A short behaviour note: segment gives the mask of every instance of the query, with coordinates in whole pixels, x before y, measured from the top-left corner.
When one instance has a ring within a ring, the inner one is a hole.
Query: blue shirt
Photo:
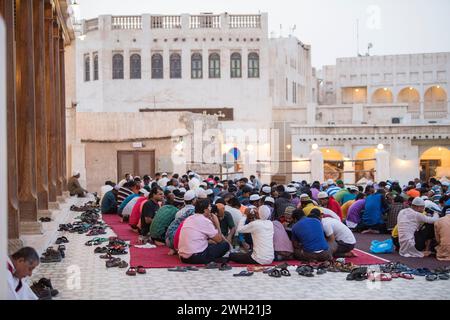
[[[333,185],[329,187],[326,191],[327,193],[330,197],[333,196],[341,190],[342,189],[335,185]]]
[[[384,223],[382,216],[384,209],[382,203],[384,195],[379,193],[378,193],[367,196],[365,204],[364,213],[362,217],[362,222],[368,226],[372,226]]]
[[[292,239],[297,241],[303,246],[303,250],[311,253],[321,251],[325,251],[329,249],[329,247],[325,238],[324,231],[322,225],[320,221],[314,218],[310,218],[304,217],[292,227]]]
[[[134,194],[134,193],[130,195],[121,203],[120,207],[119,205],[118,213],[122,213],[127,204],[134,198],[139,196],[139,194]]]
[[[345,194],[342,199],[342,204],[344,204],[349,201],[354,200],[355,200],[357,195],[356,194],[348,193],[349,194]]]
[[[110,191],[104,194],[101,204],[101,212],[104,213],[116,213],[117,211],[117,202],[115,196],[112,191]]]

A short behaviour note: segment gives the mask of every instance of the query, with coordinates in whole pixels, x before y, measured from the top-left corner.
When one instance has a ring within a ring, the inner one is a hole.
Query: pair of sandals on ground
[[[227,271],[232,270],[231,266],[224,262],[222,263],[211,262],[205,265],[205,269],[211,270],[213,269],[217,269],[220,271]],[[173,272],[181,272],[194,271],[198,271],[200,270],[196,267],[192,266],[180,266],[173,268],[169,268],[168,271]]]

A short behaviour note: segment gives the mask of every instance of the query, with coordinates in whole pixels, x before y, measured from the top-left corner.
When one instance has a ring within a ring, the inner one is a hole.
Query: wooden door
[[[133,176],[140,176],[142,179],[144,175],[149,175],[154,178],[155,172],[155,151],[118,151],[117,156],[117,164],[118,182],[124,177],[126,173],[130,173]]]

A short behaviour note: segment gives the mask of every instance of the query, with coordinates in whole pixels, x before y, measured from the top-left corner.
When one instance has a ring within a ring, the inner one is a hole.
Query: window
[[[170,78],[174,79],[178,79],[182,77],[181,70],[181,57],[179,54],[175,53],[170,56]]]
[[[241,54],[239,53],[233,53],[231,56],[231,78],[241,78],[242,76],[242,61]]]
[[[193,53],[191,57],[191,78],[194,79],[202,79],[203,75],[202,71],[202,55],[199,53]]]
[[[209,78],[220,78],[220,55],[216,53],[212,53],[214,54],[210,54],[209,59]]]
[[[124,59],[122,54],[114,54],[113,57],[113,79],[124,79]]]
[[[248,77],[251,78],[259,78],[260,75],[258,74],[260,73],[259,66],[259,55],[256,53],[250,53],[248,57]]]
[[[96,52],[94,55],[94,61],[93,59],[94,65],[94,76],[93,80],[96,81],[94,80],[99,80],[99,68],[98,55]]]
[[[84,72],[85,70],[84,76],[84,80],[85,82],[90,81],[90,58],[88,54],[84,56]]]
[[[163,79],[163,58],[161,54],[153,54],[152,57],[152,79]]]
[[[141,79],[141,56],[138,54],[132,54],[130,57],[130,79]]]

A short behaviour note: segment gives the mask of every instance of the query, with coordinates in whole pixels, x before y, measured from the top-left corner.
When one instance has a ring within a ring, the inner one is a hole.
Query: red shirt
[[[133,226],[137,226],[140,220],[141,216],[142,209],[143,205],[148,199],[144,197],[142,197],[138,199],[132,210],[132,212],[129,219],[129,225]]]
[[[334,212],[338,215],[342,222],[342,211],[339,203],[332,197],[330,197],[329,200],[328,205],[328,209],[332,210]]]

